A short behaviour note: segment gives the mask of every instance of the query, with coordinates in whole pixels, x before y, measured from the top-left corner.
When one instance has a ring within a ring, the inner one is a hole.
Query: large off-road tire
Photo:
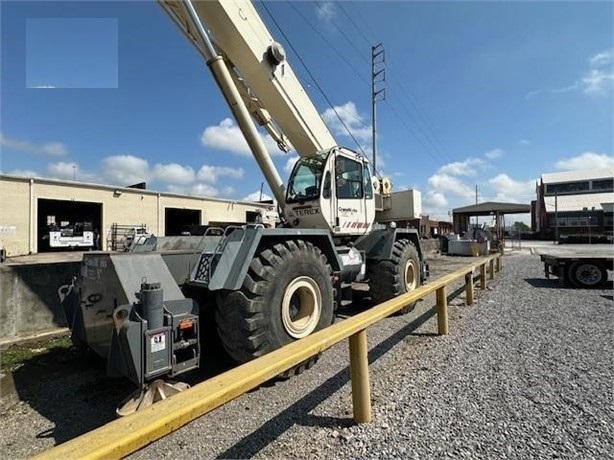
[[[601,264],[598,262],[589,260],[587,261],[578,261],[571,264],[568,274],[569,279],[574,286],[582,288],[595,288],[600,287],[606,284],[608,279],[607,269]]]
[[[289,240],[265,249],[255,255],[250,264],[248,272],[240,290],[222,292],[217,298],[216,321],[220,338],[225,349],[237,362],[245,362],[277,349],[293,341],[307,336],[332,324],[334,301],[331,268],[321,251],[310,243],[302,240]],[[317,356],[281,375],[285,377],[301,372],[315,363]]]
[[[373,263],[368,266],[368,272],[369,284],[372,300],[377,304],[386,301],[399,295],[413,290],[420,286],[420,261],[418,253],[414,245],[408,239],[400,239],[394,243],[391,259]],[[417,302],[413,302],[399,311],[398,314],[405,314],[411,312],[414,308]]]

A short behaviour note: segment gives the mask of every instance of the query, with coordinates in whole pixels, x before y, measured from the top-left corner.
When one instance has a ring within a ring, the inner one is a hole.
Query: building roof
[[[585,208],[590,209],[595,208],[595,210],[603,210],[605,205],[611,204],[614,200],[614,194],[610,192],[606,193],[590,193],[570,195],[561,195],[557,197],[551,196],[544,197],[546,212],[550,212],[581,211]]]
[[[549,184],[565,182],[572,182],[597,179],[614,178],[614,168],[602,168],[600,169],[592,169],[551,173],[546,173],[541,175],[542,182],[545,184]]]
[[[530,213],[531,209],[530,204],[524,204],[500,202],[485,202],[474,205],[453,209],[453,214],[468,214],[472,216],[481,216],[490,215],[497,212],[505,214],[509,214]]]
[[[131,193],[145,195],[158,195],[168,197],[173,197],[196,200],[205,200],[215,202],[229,203],[245,205],[254,205],[262,207],[271,206],[271,204],[264,202],[241,200],[236,200],[200,195],[192,195],[166,191],[159,191],[151,189],[143,189],[109,185],[78,181],[74,180],[67,180],[28,176],[16,175],[0,173],[0,180],[4,179],[20,181],[24,181],[43,184],[51,184],[63,186],[88,188],[92,189],[101,190],[113,191],[117,190],[123,193]]]

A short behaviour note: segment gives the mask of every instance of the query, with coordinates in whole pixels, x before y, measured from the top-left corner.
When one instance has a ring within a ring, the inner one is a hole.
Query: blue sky
[[[296,51],[339,112],[367,155],[371,157],[370,61],[371,45],[382,42],[386,55],[386,100],[378,103],[378,170],[392,178],[395,189],[416,188],[422,192],[424,213],[443,220],[453,208],[474,203],[477,184],[480,202],[494,200],[528,203],[535,198],[534,183],[541,173],[614,166],[614,4],[610,2],[489,1],[421,2],[408,1],[306,2],[271,1],[256,7],[276,39],[286,46],[290,62],[340,144],[358,150],[352,138],[341,130],[326,101],[292,51]],[[264,178],[248,152],[202,58],[182,36],[158,5],[149,1],[127,2],[21,2],[1,1],[1,172],[119,185],[146,181],[150,189],[238,199],[245,199],[259,190]],[[270,152],[284,179],[295,156],[281,153],[271,146]],[[281,36],[269,13],[282,28],[291,45]]]
[[[117,88],[118,76],[118,18],[48,18],[32,17],[26,19],[26,87],[31,88],[43,87],[70,88]],[[96,39],[81,39],[90,36]]]

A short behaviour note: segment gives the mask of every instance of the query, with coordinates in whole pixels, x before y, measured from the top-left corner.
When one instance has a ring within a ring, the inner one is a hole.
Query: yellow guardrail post
[[[465,281],[466,301],[466,305],[472,305],[474,301],[474,292],[473,273],[473,269],[472,271],[466,274],[465,275]]]
[[[364,329],[349,337],[351,382],[354,421],[357,423],[370,423],[372,418],[370,391],[368,353],[366,330]]]
[[[494,279],[494,259],[491,258],[489,261],[489,279],[492,280]]]
[[[496,258],[496,272],[500,273],[502,266],[501,268],[502,262],[502,256],[500,255],[499,254]]]
[[[446,287],[444,286],[436,290],[437,311],[438,331],[439,335],[446,335],[449,333],[448,320],[448,308],[446,292]]]
[[[485,262],[483,262],[480,266],[480,286],[481,290],[485,290],[486,288],[486,271]]]

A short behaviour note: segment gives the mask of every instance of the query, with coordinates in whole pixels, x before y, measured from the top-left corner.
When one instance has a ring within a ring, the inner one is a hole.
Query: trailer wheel
[[[420,284],[420,262],[418,253],[414,245],[408,239],[402,239],[395,242],[393,247],[391,259],[378,262],[370,265],[368,268],[370,282],[369,284],[372,298],[375,303],[380,303],[417,288]],[[402,309],[397,314],[405,314],[411,312],[414,308],[417,302],[413,302]]]
[[[272,246],[255,255],[251,262],[242,286],[238,291],[224,291],[217,298],[216,321],[220,338],[227,352],[238,362],[245,362],[265,354],[332,324],[334,295],[331,274],[332,270],[325,257],[318,248],[302,240],[290,240]],[[284,373],[281,377],[288,377],[301,372],[315,363],[318,357],[314,357]]]
[[[606,268],[598,262],[594,261],[576,261],[570,267],[568,277],[575,286],[583,288],[594,288],[606,284],[608,277]]]

